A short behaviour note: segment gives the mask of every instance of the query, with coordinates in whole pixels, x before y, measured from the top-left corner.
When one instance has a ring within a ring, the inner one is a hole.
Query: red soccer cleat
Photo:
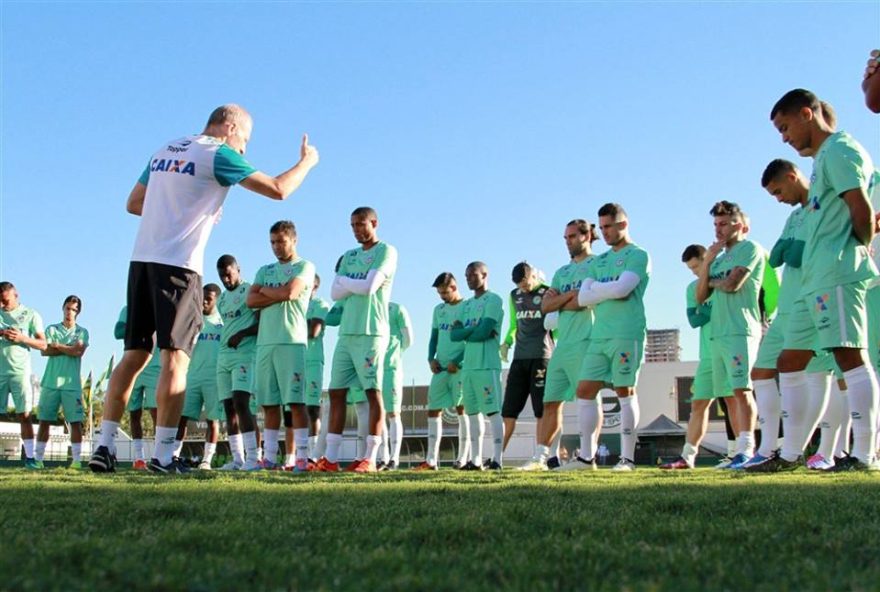
[[[371,462],[367,459],[363,459],[357,463],[357,465],[350,471],[356,473],[373,473],[377,472],[376,464]]]

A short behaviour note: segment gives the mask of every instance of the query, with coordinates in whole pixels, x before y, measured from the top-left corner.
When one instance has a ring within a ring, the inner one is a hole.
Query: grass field
[[[880,477],[875,474],[821,475],[802,473],[775,475],[740,475],[702,470],[672,474],[645,468],[632,474],[596,473],[463,473],[447,470],[429,474],[320,475],[204,473],[170,478],[131,472],[105,476],[59,468],[36,473],[18,469],[0,469],[0,505],[3,515],[0,560],[0,590],[128,590],[151,589],[222,590],[344,589],[355,590],[461,590],[480,589],[555,590],[880,590]]]

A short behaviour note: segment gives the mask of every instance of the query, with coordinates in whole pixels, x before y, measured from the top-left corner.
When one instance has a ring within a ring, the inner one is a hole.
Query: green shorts
[[[41,389],[38,410],[38,420],[50,422],[57,420],[59,408],[63,408],[64,416],[68,423],[82,423],[84,419],[84,412],[81,389],[58,389],[43,387]]]
[[[387,336],[370,336],[340,335],[337,341],[332,361],[330,385],[330,389],[343,389],[358,385],[364,389],[381,389],[383,382],[383,362],[389,339]]]
[[[731,336],[713,337],[711,342],[713,383],[715,393],[722,393],[740,389],[747,390],[752,390],[750,372],[760,344],[760,336],[742,336]]]
[[[880,372],[880,287],[875,287],[868,290],[866,296],[866,303],[868,319],[868,353],[871,364],[876,372]]]
[[[8,404],[8,396],[11,394],[16,413],[21,414],[30,412],[33,407],[33,396],[30,381],[28,376],[29,372],[19,375],[17,374],[0,376],[0,394],[6,402],[4,409]]]
[[[271,345],[258,345],[256,353],[256,364],[255,387],[257,403],[261,406],[273,406],[295,404],[304,404],[305,353],[307,347],[303,344],[273,344]]]
[[[713,379],[712,362],[711,358],[700,360],[694,377],[694,381],[691,388],[691,401],[698,400],[710,400],[715,398],[732,396],[732,390],[726,386],[720,390],[716,390],[716,385]],[[727,385],[727,380],[725,376],[723,384]]]
[[[818,336],[814,325],[804,299],[800,299],[795,301],[789,314],[785,325],[783,349],[788,350],[816,350],[818,347]]]
[[[254,364],[254,355],[243,355],[236,352],[231,354],[219,354],[217,362],[217,388],[219,401],[224,401],[231,398],[233,391],[253,393],[253,380],[252,371]]]
[[[218,398],[217,385],[217,381],[210,379],[201,379],[203,380],[188,381],[186,390],[182,416],[191,419],[196,420],[200,419],[203,406],[205,410],[206,419],[210,421],[219,421],[224,418],[223,407]]]
[[[587,340],[573,343],[558,345],[551,356],[547,368],[547,376],[544,393],[544,402],[570,402],[574,401],[581,368],[589,344]]]
[[[753,368],[777,370],[777,361],[784,347],[786,330],[789,318],[789,313],[779,313],[774,319],[766,333],[761,340],[756,359]]]
[[[156,391],[158,380],[158,376],[150,375],[145,376],[142,372],[135,381],[134,385],[127,407],[127,411],[131,412],[145,409],[152,409],[157,407],[156,400]]]
[[[347,399],[346,401],[348,405],[353,405],[358,403],[367,402],[366,392],[362,389],[357,387],[350,387],[347,392]]]
[[[591,340],[583,359],[579,375],[579,381],[600,381],[609,382],[615,387],[634,387],[637,383],[643,355],[644,340],[634,339],[599,339]]]
[[[383,404],[385,411],[397,414],[401,412],[403,389],[403,370],[400,366],[394,367],[389,366],[383,369],[383,379],[382,390]]]
[[[462,374],[461,370],[452,374],[445,370],[432,376],[428,391],[428,409],[432,411],[456,407],[462,405]]]
[[[808,373],[823,373],[830,372],[841,379],[844,377],[837,366],[834,356],[830,351],[822,351],[816,352],[816,354],[809,362],[805,370]]]
[[[810,293],[805,296],[804,300],[808,307],[810,315],[818,336],[818,349],[849,348],[868,349],[868,330],[866,298],[867,281],[859,281]]]
[[[324,364],[321,362],[306,362],[305,373],[305,403],[309,406],[320,406],[321,400],[323,389],[323,382]]]
[[[501,412],[503,390],[501,389],[500,370],[461,370],[462,378],[463,400],[466,414],[473,415],[480,413],[487,415]]]

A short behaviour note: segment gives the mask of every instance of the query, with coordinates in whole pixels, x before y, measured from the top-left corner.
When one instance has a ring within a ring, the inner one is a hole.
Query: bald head
[[[250,114],[243,108],[236,104],[225,104],[213,110],[209,117],[208,121],[206,125],[206,130],[214,126],[221,125],[225,123],[241,123],[246,122],[250,124],[252,120]]]
[[[210,115],[203,134],[220,140],[241,154],[244,154],[251,135],[253,124],[250,114],[241,106],[234,104],[226,104],[215,109]]]

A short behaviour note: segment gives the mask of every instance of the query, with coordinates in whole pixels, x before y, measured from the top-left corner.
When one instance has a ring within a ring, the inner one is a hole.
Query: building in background
[[[679,329],[648,329],[645,351],[645,360],[648,363],[661,362],[676,362],[680,361],[680,354],[679,333]]]

